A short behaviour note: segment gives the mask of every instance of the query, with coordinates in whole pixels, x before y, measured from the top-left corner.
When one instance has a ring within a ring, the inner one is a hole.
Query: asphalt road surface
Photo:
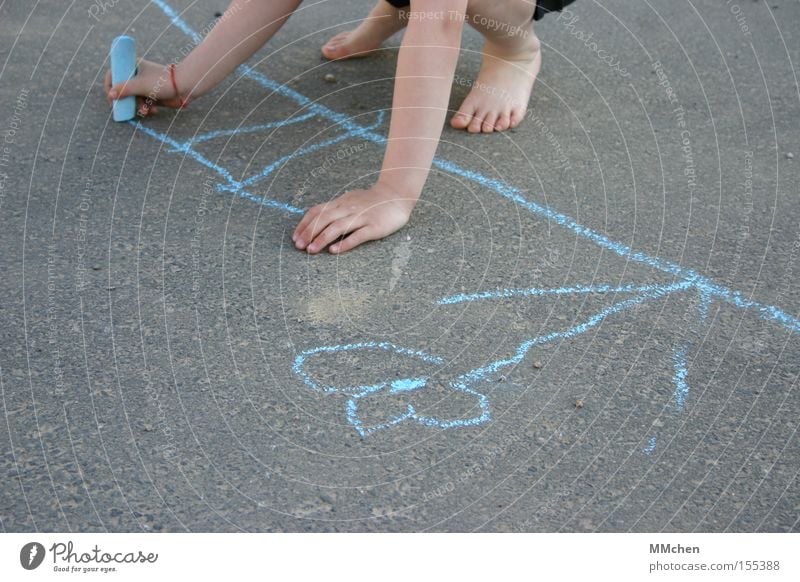
[[[800,531],[799,265],[800,99],[796,67],[800,60],[800,3],[791,0],[577,1],[570,11],[538,21],[544,61],[525,122],[514,132],[475,136],[446,127],[433,172],[409,225],[390,237],[342,255],[309,256],[292,248],[290,235],[304,208],[375,180],[385,143],[399,36],[369,58],[331,64],[320,57],[320,44],[367,13],[369,1],[307,3],[265,48],[214,91],[181,112],[165,111],[141,124],[112,122],[101,88],[110,42],[118,34],[135,36],[140,56],[167,63],[185,55],[225,8],[224,0],[49,2],[0,4],[0,395],[0,527],[5,531]],[[453,86],[451,109],[465,97],[480,66],[481,37],[468,29]]]

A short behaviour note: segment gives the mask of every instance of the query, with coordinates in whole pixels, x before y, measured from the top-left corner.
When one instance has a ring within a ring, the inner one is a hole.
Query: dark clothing
[[[539,0],[536,4],[536,8],[534,12],[533,19],[538,20],[550,12],[555,12],[560,11],[565,7],[573,2],[575,0]]]
[[[533,20],[539,20],[548,13],[562,10],[566,6],[572,3],[575,0],[538,0],[536,3],[536,7],[533,16]],[[386,0],[393,6],[397,8],[404,8],[410,5],[410,0]]]

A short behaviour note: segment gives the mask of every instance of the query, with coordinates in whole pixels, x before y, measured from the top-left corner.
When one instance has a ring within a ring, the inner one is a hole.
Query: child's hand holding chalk
[[[112,104],[115,99],[120,99],[130,96],[136,96],[137,105],[136,109],[139,116],[147,116],[157,113],[159,105],[174,108],[180,108],[182,104],[182,98],[176,93],[171,77],[170,67],[141,59],[137,66],[137,74],[129,80],[112,85],[112,75],[111,70],[107,71],[104,82],[104,88],[108,102]]]

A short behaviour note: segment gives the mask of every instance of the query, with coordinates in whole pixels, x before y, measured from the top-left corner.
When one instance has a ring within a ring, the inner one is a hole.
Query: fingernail
[[[316,252],[317,248],[318,247],[314,244],[313,244],[309,246],[307,250],[310,252]]]
[[[111,90],[109,93],[109,96],[113,99],[115,99],[117,97],[117,93],[115,90]]]
[[[302,248],[305,246],[305,242],[302,238],[295,241],[298,248]]]
[[[339,249],[339,246],[337,245],[332,245],[334,246],[330,247],[330,251],[333,253],[337,253]]]

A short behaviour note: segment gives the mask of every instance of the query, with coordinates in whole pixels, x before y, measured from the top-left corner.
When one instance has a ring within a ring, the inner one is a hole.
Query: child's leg
[[[535,0],[508,0],[502,3],[491,0],[470,0],[467,10],[467,21],[485,37],[482,65],[477,79],[468,95],[450,122],[453,127],[474,132],[485,132],[500,131],[517,126],[524,118],[533,84],[541,65],[540,43],[533,30],[532,18],[536,5]]]
[[[293,240],[297,248],[314,254],[329,246],[331,253],[345,252],[367,241],[385,237],[401,228],[407,222],[428,177],[448,111],[448,105],[461,43],[468,0],[436,0],[436,11],[430,13],[431,18],[410,17],[398,58],[391,118],[382,168],[375,184],[367,190],[351,190],[333,200],[310,208],[293,232]],[[411,5],[418,13],[426,0],[411,0]],[[451,18],[435,17],[447,13]]]
[[[364,56],[380,47],[384,41],[403,28],[407,22],[407,18],[403,18],[403,12],[386,0],[378,0],[369,15],[355,30],[340,33],[331,38],[322,48],[322,52],[325,57],[332,60]]]
[[[232,0],[228,8],[201,42],[179,63],[173,67],[143,61],[139,74],[129,81],[112,87],[110,71],[104,84],[109,99],[119,99],[131,95],[147,98],[142,107],[144,115],[154,112],[156,102],[172,107],[177,107],[188,98],[197,98],[212,89],[239,65],[247,60],[271,38],[295,11],[302,0],[275,0],[252,2],[248,0]]]

